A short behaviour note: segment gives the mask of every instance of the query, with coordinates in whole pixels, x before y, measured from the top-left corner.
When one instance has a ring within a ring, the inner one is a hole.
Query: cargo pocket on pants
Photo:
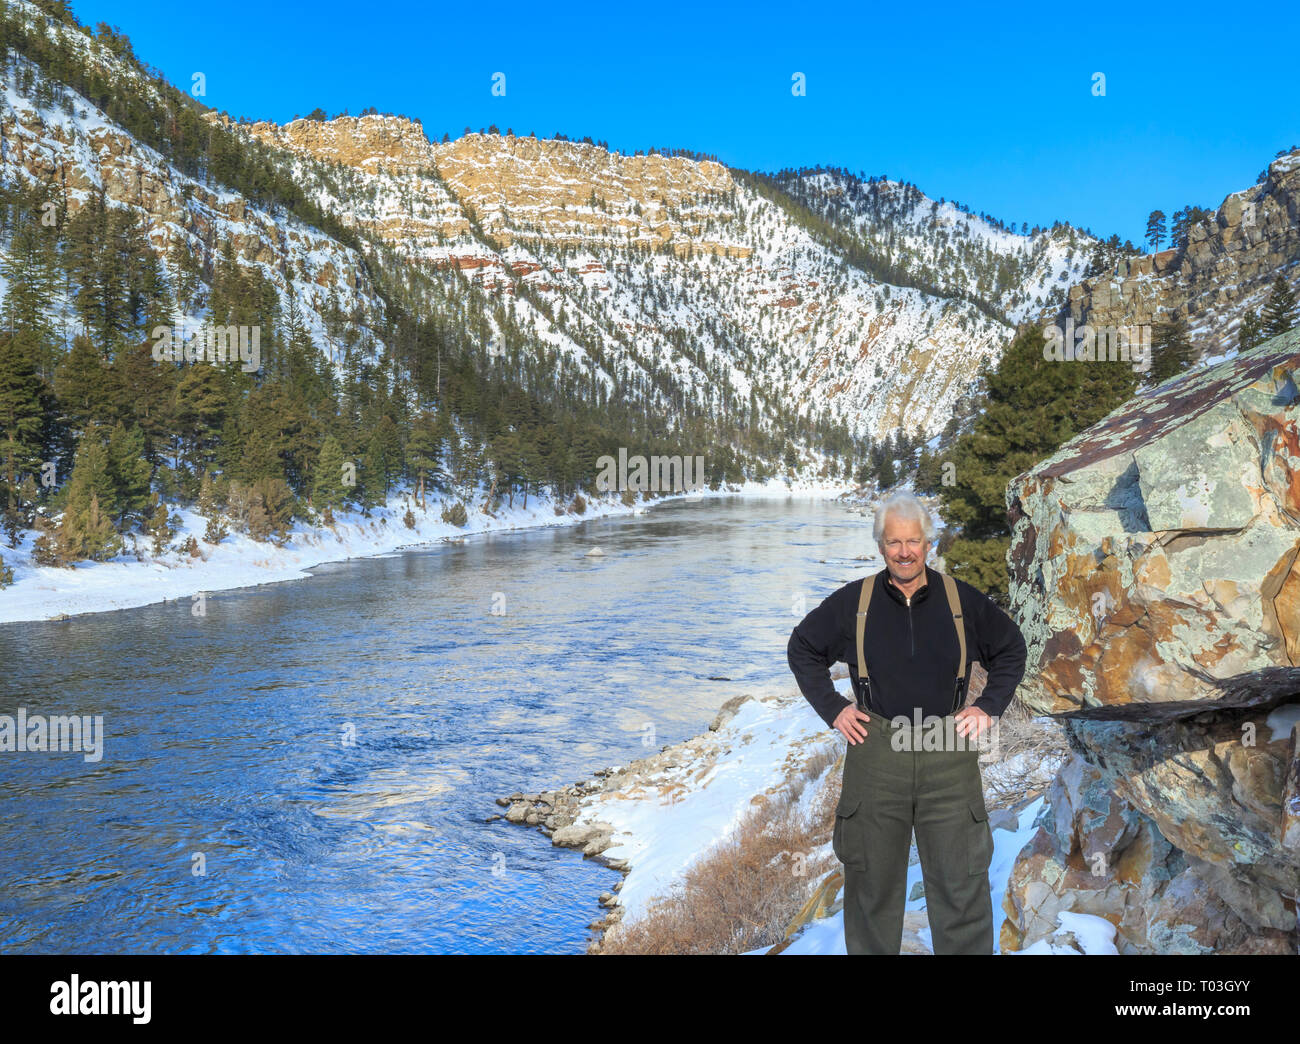
[[[864,839],[861,828],[861,819],[857,816],[861,803],[861,798],[842,798],[836,810],[832,839],[832,846],[835,856],[847,867],[862,870],[866,870],[864,846]]]
[[[971,832],[971,841],[968,847],[968,871],[970,875],[983,874],[987,875],[993,854],[993,845],[987,812],[982,798],[970,802],[968,807],[972,817]]]

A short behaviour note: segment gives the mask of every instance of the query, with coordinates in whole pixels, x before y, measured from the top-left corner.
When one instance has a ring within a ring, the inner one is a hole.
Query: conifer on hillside
[[[1280,271],[1275,278],[1269,298],[1265,305],[1261,315],[1261,331],[1264,339],[1279,335],[1288,331],[1295,325],[1296,294],[1290,287],[1286,278]]]
[[[1006,554],[1011,540],[1005,497],[1010,481],[1050,455],[1069,438],[1102,418],[1129,398],[1136,389],[1139,375],[1127,361],[1055,361],[1044,358],[1045,336],[1036,326],[1014,339],[994,369],[985,376],[986,393],[982,410],[970,432],[958,437],[946,458],[954,465],[954,485],[938,487],[943,517],[961,532],[944,554],[947,570],[1006,605],[1008,577]]]

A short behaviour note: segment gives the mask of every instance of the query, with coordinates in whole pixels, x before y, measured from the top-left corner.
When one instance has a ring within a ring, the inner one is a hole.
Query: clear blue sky
[[[544,4],[225,0],[215,5],[156,0],[72,0],[80,22],[116,24],[131,37],[137,54],[185,90],[196,71],[206,74],[206,103],[237,116],[285,121],[321,106],[329,115],[371,107],[418,117],[431,138],[488,127],[606,141],[617,151],[673,146],[714,154],[725,163],[757,171],[823,164],[913,181],[930,196],[954,199],[1009,222],[1049,225],[1057,218],[1138,243],[1152,208],[1171,213],[1187,204],[1216,208],[1226,193],[1249,186],[1278,150],[1300,143],[1299,9],[1292,5],[1150,4],[976,6],[938,3],[824,4]],[[791,95],[793,73],[806,74],[807,96]],[[492,75],[505,72],[506,96],[491,95]],[[1106,74],[1105,97],[1091,93],[1096,71]]]

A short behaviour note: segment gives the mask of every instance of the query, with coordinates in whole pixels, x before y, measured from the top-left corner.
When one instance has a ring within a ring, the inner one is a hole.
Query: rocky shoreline
[[[753,695],[741,694],[727,701],[716,714],[707,731],[619,767],[606,767],[593,772],[591,777],[555,789],[532,792],[517,791],[494,801],[507,811],[487,817],[485,823],[500,820],[526,827],[535,827],[555,845],[583,851],[584,858],[594,859],[626,876],[632,865],[627,859],[604,856],[605,850],[618,845],[613,824],[598,819],[582,820],[583,811],[603,797],[655,789],[669,791],[669,799],[686,786],[672,774],[689,765],[695,778],[699,778],[701,758],[706,767],[727,751],[719,748],[716,734]],[[624,881],[620,880],[611,892],[602,892],[597,899],[607,912],[587,927],[602,934],[623,918],[624,911],[616,896]],[[599,938],[591,945],[599,947]]]

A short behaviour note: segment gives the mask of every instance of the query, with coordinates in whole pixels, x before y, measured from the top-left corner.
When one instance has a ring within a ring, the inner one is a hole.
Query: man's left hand
[[[992,727],[993,718],[978,707],[972,705],[957,712],[954,716],[956,723],[956,732],[959,737],[977,738],[984,731]]]

